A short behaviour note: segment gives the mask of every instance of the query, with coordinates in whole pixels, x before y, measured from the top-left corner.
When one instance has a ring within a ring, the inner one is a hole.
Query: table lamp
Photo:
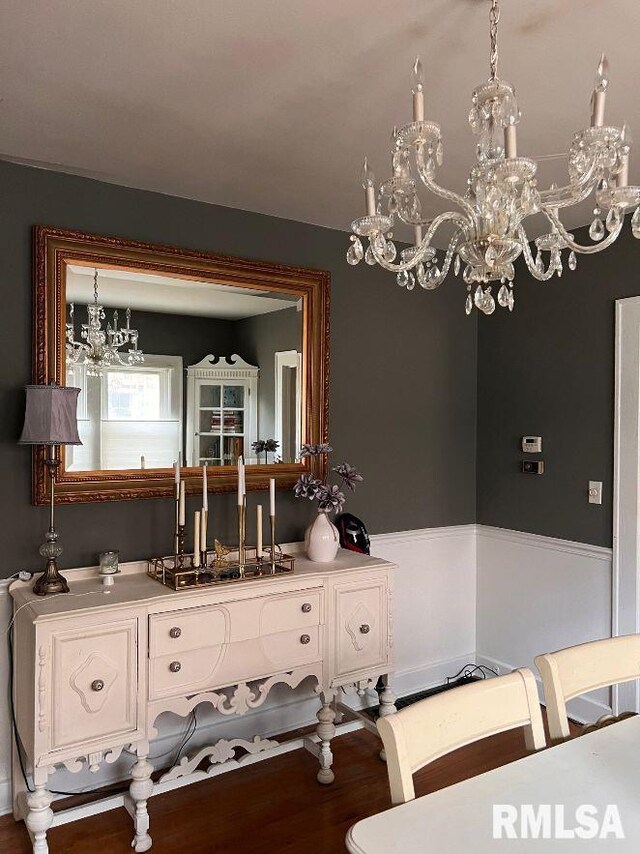
[[[47,561],[46,568],[36,581],[33,590],[38,595],[70,592],[67,581],[59,572],[57,566],[57,558],[64,552],[54,525],[54,509],[55,503],[54,486],[60,461],[57,450],[59,445],[82,445],[78,434],[77,415],[77,400],[80,388],[63,387],[53,383],[49,385],[26,385],[26,403],[24,427],[19,442],[25,444],[49,446],[50,452],[44,463],[49,472],[50,492],[50,523],[45,542],[39,547],[39,552]]]

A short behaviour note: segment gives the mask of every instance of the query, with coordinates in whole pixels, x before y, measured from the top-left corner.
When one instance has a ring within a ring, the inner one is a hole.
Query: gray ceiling
[[[380,176],[388,171],[391,126],[410,120],[410,70],[416,54],[421,53],[426,71],[426,113],[442,125],[446,149],[441,181],[462,190],[475,146],[467,121],[471,89],[487,77],[487,0],[350,0],[126,0],[3,0],[0,11],[0,155],[124,184],[346,230],[361,210],[360,168],[365,152]],[[516,87],[523,116],[519,129],[519,153],[534,156],[564,152],[575,130],[588,124],[590,94],[600,50],[606,50],[612,66],[607,118],[617,124],[626,118],[640,141],[640,100],[637,96],[640,3],[636,0],[503,0],[499,72]],[[540,162],[541,183],[562,179],[567,166],[563,158]],[[566,220],[571,227],[589,220],[590,212],[584,209]],[[631,180],[640,181],[640,153],[631,165]]]

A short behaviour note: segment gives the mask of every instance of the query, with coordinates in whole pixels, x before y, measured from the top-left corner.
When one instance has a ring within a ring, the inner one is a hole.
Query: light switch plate
[[[589,481],[588,496],[588,500],[590,504],[602,505],[602,488],[603,484],[599,481]]]

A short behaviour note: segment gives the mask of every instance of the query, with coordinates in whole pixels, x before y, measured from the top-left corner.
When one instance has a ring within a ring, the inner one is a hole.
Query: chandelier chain
[[[499,0],[492,0],[490,14],[490,65],[491,73],[490,78],[494,81],[497,77],[498,55],[498,46],[497,42],[498,30],[498,24],[500,17]]]
[[[94,302],[97,306],[98,302],[98,272],[96,268],[94,271]]]

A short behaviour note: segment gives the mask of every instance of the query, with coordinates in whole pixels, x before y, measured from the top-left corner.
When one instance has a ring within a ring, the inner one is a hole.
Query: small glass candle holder
[[[111,550],[109,551],[101,552],[99,556],[100,574],[103,580],[103,585],[106,587],[114,585],[114,578],[115,574],[119,573],[119,550]]]

